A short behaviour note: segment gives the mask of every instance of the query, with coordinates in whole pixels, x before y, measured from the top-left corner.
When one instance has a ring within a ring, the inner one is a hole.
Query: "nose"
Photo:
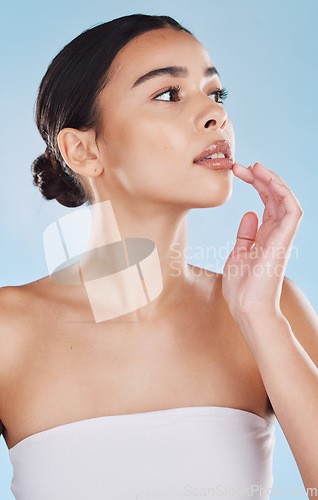
[[[198,131],[202,132],[213,129],[217,131],[224,129],[227,123],[228,118],[227,113],[224,108],[209,97],[204,95],[200,108],[195,117],[194,123],[195,127]]]

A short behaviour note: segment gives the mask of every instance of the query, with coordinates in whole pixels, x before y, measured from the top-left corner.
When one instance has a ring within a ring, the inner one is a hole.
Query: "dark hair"
[[[171,17],[139,14],[134,14],[115,19],[111,21],[97,25],[84,31],[63,48],[55,57],[50,64],[40,84],[36,107],[36,123],[39,131],[47,146],[45,152],[34,161],[31,168],[34,180],[34,184],[38,186],[43,196],[47,199],[56,199],[61,204],[68,207],[75,207],[91,201],[91,195],[82,177],[69,168],[63,159],[58,147],[57,138],[60,131],[64,128],[69,127],[84,131],[95,127],[95,134],[98,123],[97,97],[107,83],[107,73],[117,53],[130,41],[137,36],[148,31],[168,27],[192,34]]]

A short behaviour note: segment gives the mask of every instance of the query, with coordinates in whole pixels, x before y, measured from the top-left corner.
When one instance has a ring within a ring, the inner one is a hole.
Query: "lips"
[[[233,156],[231,144],[225,140],[217,141],[209,146],[201,153],[194,159],[194,163],[218,170],[223,169],[227,170],[233,168]],[[205,159],[210,156],[219,153],[223,153],[226,158]]]

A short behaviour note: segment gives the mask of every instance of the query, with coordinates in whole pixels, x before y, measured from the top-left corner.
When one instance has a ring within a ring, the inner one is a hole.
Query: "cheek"
[[[126,163],[130,165],[137,163],[141,166],[147,167],[150,160],[153,165],[160,162],[163,168],[170,162],[176,163],[176,159],[184,160],[186,154],[186,150],[189,146],[189,142],[181,125],[156,116],[151,118],[144,116],[138,112],[138,121],[134,116],[117,121],[113,125],[109,139],[110,149],[113,162],[124,167]]]
[[[162,200],[175,198],[176,194],[175,190],[184,177],[184,172],[186,168],[184,151],[187,144],[184,134],[178,127],[157,121],[141,119],[132,123],[126,119],[112,128],[109,138],[110,147],[108,156],[110,168],[110,182],[126,193],[140,199]]]

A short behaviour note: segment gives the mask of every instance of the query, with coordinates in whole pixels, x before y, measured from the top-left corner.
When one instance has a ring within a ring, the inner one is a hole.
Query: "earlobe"
[[[62,156],[67,165],[74,171],[82,176],[95,177],[102,173],[103,169],[99,161],[99,152],[95,140],[95,132],[92,130],[85,131],[69,128],[63,128],[58,135],[58,145]]]

